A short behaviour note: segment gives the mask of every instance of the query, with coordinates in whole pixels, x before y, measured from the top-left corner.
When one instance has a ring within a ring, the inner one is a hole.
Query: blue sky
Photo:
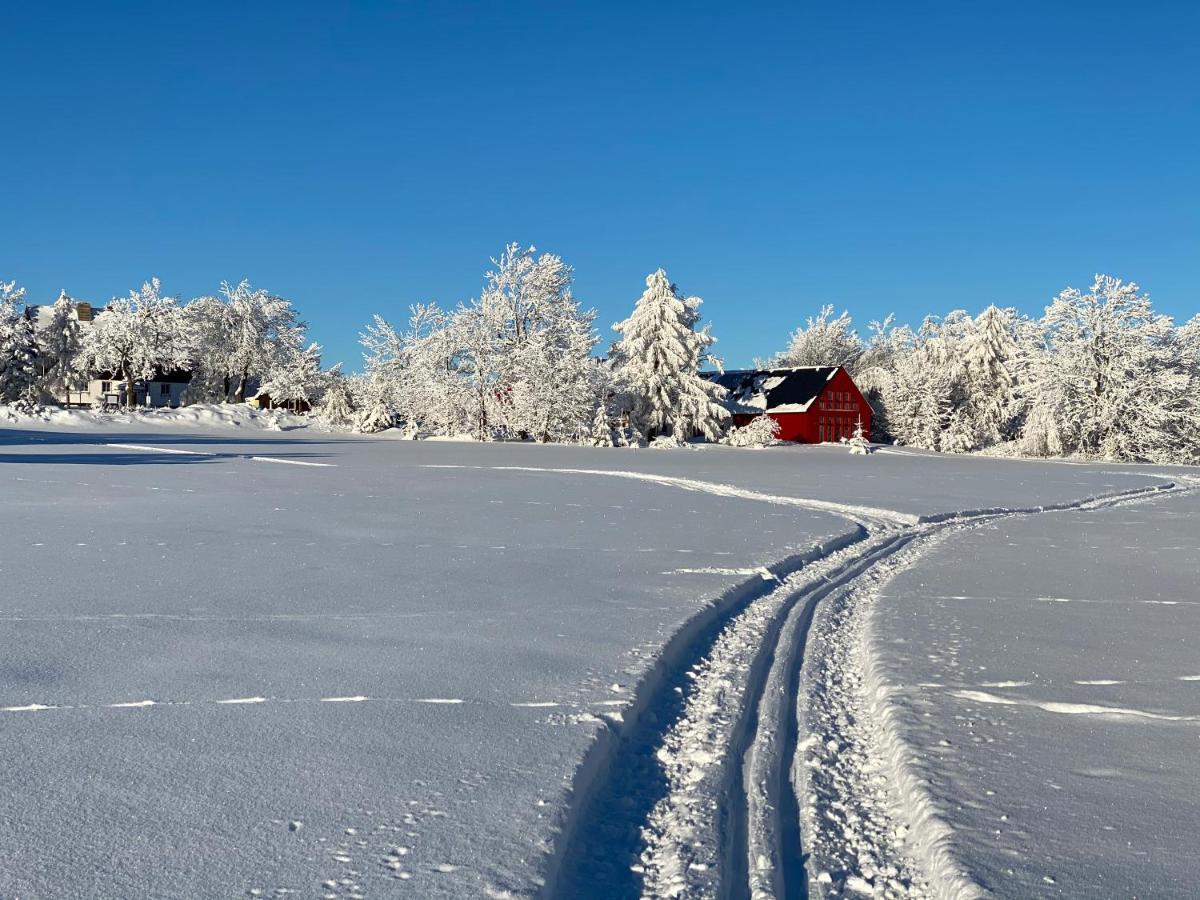
[[[702,296],[727,364],[741,365],[784,346],[788,332],[825,302],[849,309],[860,325],[894,310],[902,320],[995,302],[1036,313],[1064,285],[1086,286],[1097,270],[1140,281],[1161,310],[1185,319],[1200,307],[1200,3],[523,3],[160,3],[3,3],[0,93],[0,278],[22,282],[36,301],[52,300],[60,288],[100,302],[158,274],[167,291],[189,298],[243,277],[294,300],[331,361],[359,366],[358,332],[374,311],[400,321],[414,300],[453,303],[477,294],[489,259],[510,239],[558,253],[576,268],[576,295],[598,310],[605,341],[640,293],[646,273],[662,265],[684,291]]]

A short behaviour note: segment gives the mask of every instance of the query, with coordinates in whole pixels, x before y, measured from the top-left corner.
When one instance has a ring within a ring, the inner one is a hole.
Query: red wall
[[[857,422],[861,419],[864,436],[870,439],[872,409],[844,369],[840,368],[806,412],[767,413],[780,424],[779,439],[804,443],[818,443],[822,441],[835,441],[844,436],[848,438],[852,435]],[[754,415],[734,414],[734,424],[741,427],[753,419]]]

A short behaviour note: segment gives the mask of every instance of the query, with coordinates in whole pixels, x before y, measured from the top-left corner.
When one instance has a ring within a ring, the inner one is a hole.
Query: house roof
[[[725,404],[733,413],[790,412],[806,412],[838,370],[838,366],[819,366],[770,369],[766,370],[730,370],[720,373],[706,373],[706,377],[725,388],[730,393]]]
[[[54,304],[36,304],[27,306],[27,315],[34,319],[36,327],[40,330],[48,327],[53,318]],[[93,306],[90,302],[74,300],[73,318],[77,321],[87,324],[93,321],[96,314],[104,311],[105,307],[99,306]]]

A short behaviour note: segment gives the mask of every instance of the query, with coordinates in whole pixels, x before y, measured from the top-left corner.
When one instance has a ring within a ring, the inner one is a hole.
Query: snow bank
[[[315,423],[313,419],[279,410],[260,410],[244,404],[193,404],[178,408],[144,409],[114,413],[108,413],[82,408],[44,407],[31,414],[24,413],[11,406],[0,406],[0,424],[7,423],[16,425],[42,423],[71,428],[87,429],[111,425],[132,426],[145,426],[149,425],[170,426],[252,428],[275,430],[312,427]]]

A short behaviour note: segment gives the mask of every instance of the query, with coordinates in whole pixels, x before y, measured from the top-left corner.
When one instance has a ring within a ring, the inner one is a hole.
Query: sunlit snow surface
[[[1147,474],[1110,468],[888,454],[854,457],[837,448],[670,451],[408,442],[293,431],[262,435],[121,425],[105,430],[0,430],[0,896],[273,896],[282,888],[304,896],[529,896],[548,867],[577,766],[597,733],[617,720],[664,640],[724,590],[762,576],[761,568],[853,530],[854,506],[914,515],[1059,502],[1146,486]],[[1186,607],[1134,607],[1139,625],[1103,607],[1033,601],[1042,615],[1099,612],[1114,629],[1064,635],[1079,642],[1104,634],[1107,665],[1069,666],[1071,680],[1134,680],[1132,658],[1148,658],[1156,615]],[[928,689],[947,714],[1021,722],[1039,717],[1108,735],[1172,729],[1197,741],[1189,723],[1097,719],[987,703]],[[1105,692],[1125,687],[1075,684],[1044,699],[1192,714],[1179,701]],[[1074,779],[1108,793],[1124,765],[1067,766],[1057,745],[1042,754],[1049,778]],[[1034,678],[1044,664],[1017,660],[948,688],[1039,698],[1043,695],[981,684]],[[1183,545],[1179,518],[1156,537],[1131,528],[1096,538],[1104,547]],[[1030,576],[1029,594],[1070,597],[1071,570],[1058,558]],[[1175,765],[1172,744],[1141,744],[1141,766]],[[956,635],[925,622],[929,653],[945,657]],[[822,509],[772,501],[771,497],[821,501]],[[599,469],[655,476],[661,480],[605,476]],[[1141,509],[1094,513],[1125,521]],[[1194,682],[1175,680],[1171,690],[1195,693]],[[1196,570],[1194,557],[1161,561]],[[1010,728],[1022,744],[1038,731]],[[707,482],[715,491],[661,479]],[[1013,548],[1030,566],[1041,556]]]
[[[883,590],[872,631],[885,679],[897,688],[898,721],[937,807],[955,832],[959,859],[982,885],[1002,897],[1192,896],[1196,879],[1196,841],[1200,826],[1200,499],[1195,493],[1109,509],[1005,520],[951,537]]]

